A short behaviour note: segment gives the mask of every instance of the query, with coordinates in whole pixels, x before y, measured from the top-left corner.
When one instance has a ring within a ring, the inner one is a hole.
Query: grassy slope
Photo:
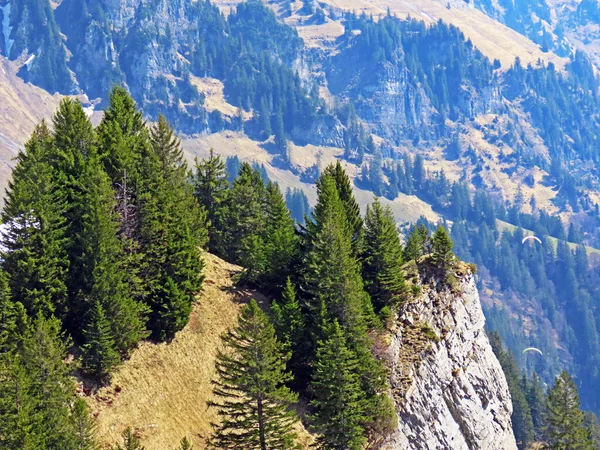
[[[0,192],[4,193],[4,188],[8,181],[13,165],[13,159],[28,137],[36,124],[44,118],[48,119],[56,108],[60,99],[58,95],[51,96],[44,90],[25,83],[16,76],[16,68],[14,64],[7,61],[4,57],[0,56]]]
[[[206,267],[204,287],[194,307],[190,322],[170,344],[156,344],[145,342],[136,350],[130,359],[117,369],[111,385],[86,398],[96,419],[100,441],[106,449],[117,441],[124,427],[133,426],[139,435],[146,450],[166,450],[175,449],[182,437],[187,436],[192,442],[196,450],[205,448],[206,439],[211,433],[211,423],[217,420],[216,410],[206,407],[207,400],[211,399],[211,380],[215,376],[214,365],[215,358],[220,346],[220,335],[237,323],[237,315],[243,304],[252,296],[262,303],[266,303],[265,297],[256,292],[241,290],[236,287],[231,279],[241,269],[210,254],[205,254]],[[305,444],[309,438],[304,431],[302,437]]]

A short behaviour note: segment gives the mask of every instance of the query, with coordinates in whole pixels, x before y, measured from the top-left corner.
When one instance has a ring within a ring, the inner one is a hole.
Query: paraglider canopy
[[[522,244],[523,244],[528,240],[535,240],[541,244],[542,244],[542,242],[538,237],[534,236],[527,236],[522,239]]]
[[[523,354],[529,351],[533,351],[537,352],[541,355],[543,355],[543,354],[540,349],[535,348],[531,347],[523,350]]]

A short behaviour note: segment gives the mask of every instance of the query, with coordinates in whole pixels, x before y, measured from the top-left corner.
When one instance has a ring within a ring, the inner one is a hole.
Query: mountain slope
[[[244,303],[252,297],[263,303],[267,300],[260,293],[238,289],[231,279],[242,269],[210,254],[205,254],[206,265],[204,286],[195,306],[189,324],[168,344],[153,344],[145,341],[124,364],[116,370],[111,385],[86,397],[96,420],[99,440],[106,449],[119,440],[121,433],[128,425],[133,427],[147,450],[162,450],[174,448],[185,435],[196,448],[205,448],[207,438],[212,430],[211,423],[219,420],[215,409],[207,407],[206,402],[213,398],[211,381],[215,376],[214,364],[217,353],[221,347],[220,335],[237,324],[237,316]],[[303,433],[304,443],[311,438]]]
[[[388,362],[392,371],[391,380],[399,420],[398,429],[380,448],[386,449],[415,448],[435,448],[456,444],[455,448],[515,448],[510,421],[511,409],[506,381],[483,330],[484,321],[476,289],[471,277],[464,271],[459,291],[452,293],[448,291],[436,292],[436,285],[429,280],[423,282],[424,294],[404,308],[393,334],[389,336]],[[83,393],[95,418],[100,441],[105,449],[119,440],[121,431],[131,425],[147,450],[162,450],[175,448],[182,437],[187,436],[196,448],[203,449],[211,432],[211,422],[218,420],[215,410],[205,405],[212,397],[210,380],[215,376],[214,361],[220,346],[220,335],[237,322],[237,315],[244,303],[253,297],[266,307],[269,300],[257,292],[239,289],[231,279],[242,269],[206,253],[205,283],[188,324],[171,343],[156,345],[145,341],[123,365],[116,370],[111,385],[87,396]],[[444,393],[452,410],[431,420],[432,411],[442,406],[430,392]],[[431,342],[428,347],[420,327],[427,327],[443,337],[438,343]],[[302,448],[309,448],[313,437],[301,429]],[[408,354],[423,358],[421,364],[410,365],[407,361]],[[409,385],[402,384],[410,378]]]

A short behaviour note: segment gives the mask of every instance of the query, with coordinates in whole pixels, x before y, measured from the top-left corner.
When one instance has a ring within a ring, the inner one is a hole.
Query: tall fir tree
[[[89,319],[88,324],[84,332],[85,343],[82,348],[82,368],[85,373],[93,377],[101,383],[110,381],[110,376],[113,369],[120,361],[119,353],[116,347],[112,331],[100,301],[96,301],[96,303],[89,314]]]
[[[412,260],[416,262],[425,254],[425,246],[423,241],[422,236],[417,227],[413,227],[408,236],[404,249],[404,259],[408,261]]]
[[[453,243],[444,227],[441,224],[436,230],[433,236],[432,243],[432,260],[437,267],[444,270],[448,268],[454,260],[454,256],[452,252]]]
[[[262,238],[265,222],[265,215],[266,189],[259,172],[255,170],[247,163],[242,163],[238,176],[234,181],[224,206],[224,219],[222,223],[223,229],[222,240],[219,244],[218,249],[219,253],[227,259],[235,263],[240,263],[244,259],[248,260],[251,255],[248,256],[250,237],[254,236]]]
[[[300,304],[297,299],[295,288],[288,276],[279,302],[273,301],[271,308],[272,318],[273,324],[278,338],[291,353],[291,357],[288,362],[288,369],[295,375],[297,379],[307,376],[306,372],[307,364],[306,332],[305,323]]]
[[[266,225],[264,229],[264,234],[265,256],[266,264],[264,276],[264,285],[282,289],[284,281],[291,272],[291,266],[297,255],[299,242],[294,221],[286,204],[278,185],[269,182],[266,189]]]
[[[310,404],[315,411],[311,418],[312,423],[320,433],[318,440],[319,448],[341,450],[359,450],[363,448],[367,440],[365,430],[362,425],[364,409],[364,395],[358,375],[358,361],[355,355],[346,345],[346,338],[336,319],[332,324],[325,326],[326,330],[323,340],[319,343],[311,385],[311,389],[314,393]]]
[[[337,320],[345,330],[355,330],[350,333],[360,335],[365,331],[367,322],[373,314],[370,300],[363,287],[359,264],[352,251],[352,229],[348,224],[344,205],[339,196],[334,179],[331,175],[322,175],[318,185],[318,200],[314,212],[314,220],[306,224],[306,233],[307,249],[303,280],[303,288],[308,295],[314,317],[321,304],[327,308],[326,317]],[[311,326],[314,338],[318,339],[319,324],[313,320]]]
[[[577,388],[573,380],[566,371],[562,371],[556,379],[554,384],[548,395],[547,417],[546,422],[547,426],[546,431],[547,441],[550,448],[562,450],[593,450],[593,445],[591,440],[590,431],[584,426],[585,415],[580,409],[580,402]]]
[[[393,215],[389,207],[383,208],[379,200],[375,199],[374,203],[367,207],[365,219],[364,244],[362,257],[363,263],[363,277],[366,289],[370,295],[375,308],[378,312],[385,307],[393,307],[398,305],[405,290],[405,284],[402,270],[403,258],[402,248]]]
[[[305,264],[302,280],[303,293],[308,305],[307,325],[313,346],[311,354],[314,359],[316,343],[324,338],[323,319],[327,322],[337,321],[344,332],[348,348],[352,350],[358,361],[359,378],[366,400],[363,418],[365,428],[388,426],[394,415],[386,395],[386,376],[381,363],[375,359],[371,351],[372,343],[367,333],[369,328],[378,325],[369,296],[364,290],[360,270],[360,264],[354,256],[352,245],[352,230],[347,221],[343,203],[339,196],[334,179],[329,175],[322,175],[318,187],[318,200],[314,210],[313,219],[307,223],[305,236],[306,244]]]
[[[224,162],[219,155],[215,155],[211,147],[209,157],[200,161],[196,160],[195,165],[196,170],[193,178],[194,188],[194,194],[198,201],[207,211],[207,218],[210,223],[209,230],[209,250],[215,251],[218,240],[217,235],[222,232],[221,228],[222,214],[222,206],[226,197],[229,184],[227,180],[227,174]]]
[[[81,253],[81,248],[77,247],[76,241],[83,228],[83,215],[81,209],[82,190],[81,180],[86,168],[88,159],[97,153],[97,140],[95,132],[79,101],[70,99],[63,99],[53,118],[54,132],[53,144],[50,151],[49,160],[54,169],[53,173],[55,181],[65,200],[67,206],[64,215],[67,221],[67,236],[68,240],[66,248],[69,260],[69,272],[67,280],[67,285],[69,297],[69,317],[73,318],[73,309],[71,304],[75,303],[78,295],[80,279],[82,275],[75,263]],[[67,317],[69,331],[75,331],[75,327]]]
[[[200,288],[203,280],[202,270],[204,265],[201,255],[201,251],[208,239],[205,210],[199,206],[188,181],[187,166],[183,158],[181,144],[162,115],[158,123],[150,131],[150,138],[153,152],[143,161],[140,192],[140,239],[143,255],[142,270],[144,274],[145,300],[151,310],[149,327],[155,338],[163,340],[170,339],[187,324],[192,308],[193,298]]]
[[[76,450],[98,450],[98,446],[96,442],[96,428],[94,423],[89,414],[89,407],[83,398],[77,396],[71,407],[71,421],[74,432],[73,449]]]
[[[14,350],[19,342],[19,333],[17,323],[17,307],[11,297],[10,289],[8,285],[8,278],[5,272],[0,271],[0,358]]]
[[[351,232],[352,246],[354,253],[355,258],[361,253],[363,234],[363,222],[360,211],[360,208],[353,195],[352,186],[350,179],[343,168],[340,161],[338,159],[335,164],[332,164],[325,168],[322,175],[331,176],[335,181],[336,188],[340,199],[344,205],[344,209]]]
[[[134,101],[123,87],[115,86],[110,93],[110,101],[109,106],[105,111],[101,122],[97,129],[99,152],[100,160],[115,187],[130,184],[129,188],[125,188],[127,195],[134,195],[136,182],[138,177],[142,158],[146,156],[149,151],[149,145],[148,134],[142,114],[138,109]]]
[[[117,349],[125,356],[142,339],[147,336],[145,326],[147,311],[146,306],[133,298],[129,289],[124,268],[125,255],[122,242],[119,238],[119,224],[112,187],[109,178],[98,161],[97,157],[92,157],[89,161],[80,181],[82,189],[81,205],[79,209],[82,215],[82,229],[75,242],[80,256],[73,262],[73,267],[79,275],[77,301],[71,323],[76,323],[88,315],[95,307],[96,302],[100,302],[102,308],[106,315]]]
[[[214,394],[220,401],[209,403],[218,409],[218,414],[222,419],[210,441],[211,448],[224,449],[244,448],[265,450],[297,448],[294,426],[298,420],[291,406],[298,398],[284,384],[291,379],[291,374],[285,370],[289,354],[284,351],[283,344],[277,341],[274,329],[265,313],[261,310],[254,299],[242,309],[238,325],[223,336],[225,351],[218,354],[216,365],[218,379],[214,380]]]
[[[34,131],[24,150],[17,155],[17,163],[7,190],[2,219],[7,229],[2,238],[4,250],[2,257],[2,266],[7,274],[13,299],[24,305],[30,315],[35,316],[40,313],[47,317],[54,314],[64,320],[68,310],[67,291],[66,282],[69,263],[66,251],[66,224],[63,215],[66,208],[66,198],[55,178],[55,171],[48,162],[52,147],[52,135],[43,121]]]

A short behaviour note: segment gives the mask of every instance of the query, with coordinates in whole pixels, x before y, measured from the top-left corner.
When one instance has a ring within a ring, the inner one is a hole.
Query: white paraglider
[[[543,355],[542,351],[536,348],[532,347],[524,349],[522,353],[524,354],[529,351],[533,351],[537,352],[541,355]]]
[[[538,237],[534,236],[527,236],[522,239],[522,244],[523,244],[528,240],[535,240],[541,244],[542,244],[542,242]]]

